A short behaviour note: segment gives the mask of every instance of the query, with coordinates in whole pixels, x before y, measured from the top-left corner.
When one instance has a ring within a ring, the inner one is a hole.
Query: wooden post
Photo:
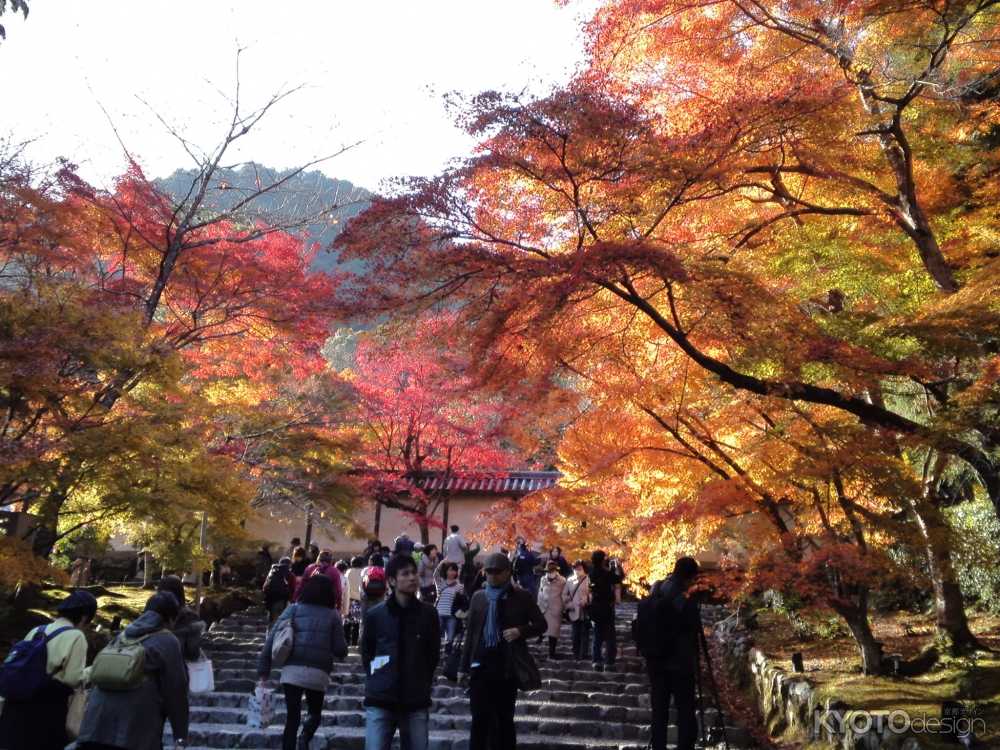
[[[195,611],[200,613],[200,606],[203,594],[203,573],[202,566],[199,561],[195,571],[196,575]],[[202,556],[205,550],[207,531],[207,512],[203,511],[201,523],[200,536],[200,549]]]
[[[443,526],[441,534],[441,549],[443,555],[444,544],[446,537],[449,532],[449,522],[450,500],[450,493],[446,493],[444,498],[443,521]]]
[[[313,505],[312,501],[307,502],[306,525],[304,547],[308,551],[311,541],[313,525]]]
[[[374,525],[374,536],[376,539],[380,539],[380,526],[382,505],[380,502],[376,501]]]

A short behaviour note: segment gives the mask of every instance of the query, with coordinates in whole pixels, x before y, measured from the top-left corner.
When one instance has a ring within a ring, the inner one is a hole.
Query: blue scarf
[[[484,643],[487,648],[494,648],[499,645],[501,634],[500,629],[498,601],[506,595],[509,588],[509,583],[503,586],[495,587],[487,583],[484,589],[488,602],[488,610],[484,625]]]

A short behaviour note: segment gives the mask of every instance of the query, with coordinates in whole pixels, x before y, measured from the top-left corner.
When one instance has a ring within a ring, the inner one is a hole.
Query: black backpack
[[[639,601],[636,616],[631,625],[632,637],[640,654],[648,660],[664,658],[670,655],[675,637],[679,630],[679,614],[668,597],[660,594],[660,582],[653,587],[650,594]]]
[[[267,598],[273,601],[287,600],[290,596],[291,592],[287,580],[287,569],[277,564],[272,566],[263,586],[263,592]]]

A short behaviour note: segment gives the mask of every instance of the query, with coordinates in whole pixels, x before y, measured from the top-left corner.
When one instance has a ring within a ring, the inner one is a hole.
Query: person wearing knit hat
[[[51,678],[40,691],[29,700],[23,701],[7,699],[0,717],[0,746],[6,750],[61,750],[70,740],[67,735],[66,724],[70,695],[83,682],[87,651],[87,639],[81,628],[90,622],[96,614],[98,603],[93,594],[84,590],[74,590],[56,608],[58,616],[52,623],[34,628],[26,635],[25,640],[30,640],[42,632],[49,639],[46,646],[46,673]]]
[[[470,706],[472,717],[469,749],[474,750],[493,748],[512,750],[517,746],[514,718],[518,690],[537,690],[541,684],[539,672],[528,648],[528,640],[542,635],[546,629],[546,622],[531,592],[512,585],[510,560],[504,554],[494,553],[487,556],[484,565],[487,586],[473,594],[467,617],[467,637],[464,643],[460,671],[470,674]]]

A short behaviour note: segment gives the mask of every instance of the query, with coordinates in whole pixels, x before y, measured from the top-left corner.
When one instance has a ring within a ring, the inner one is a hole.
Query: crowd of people
[[[472,719],[469,747],[473,750],[516,747],[514,716],[518,692],[540,688],[540,673],[527,644],[547,639],[549,659],[557,659],[562,622],[570,622],[572,658],[590,658],[596,671],[614,670],[617,653],[615,605],[621,601],[624,574],[619,563],[600,549],[570,565],[558,547],[540,554],[519,537],[512,551],[500,550],[479,561],[480,546],[469,543],[453,525],[442,546],[417,544],[402,534],[390,549],[373,539],[360,556],[335,562],[331,551],[305,548],[294,538],[287,552],[261,576],[269,630],[256,664],[260,684],[266,685],[275,667],[287,707],[282,749],[303,750],[321,725],[323,701],[335,660],[344,659],[351,645],[359,648],[365,675],[366,750],[388,750],[398,730],[402,750],[422,750],[428,746],[431,689],[442,651],[454,669],[444,671],[452,680],[466,674]],[[81,630],[96,616],[97,600],[88,592],[76,589],[59,607],[56,622],[32,630],[18,646],[26,655],[40,644],[45,651],[43,688],[29,698],[8,697],[0,719],[0,747],[12,750],[54,750],[67,745],[71,703],[85,682],[93,686],[80,723],[75,729],[78,750],[152,750],[160,748],[166,720],[170,722],[176,748],[185,747],[188,731],[188,664],[199,659],[205,625],[185,603],[183,582],[175,576],[165,576],[143,612],[86,668],[87,643]],[[695,738],[694,681],[699,623],[696,600],[685,593],[699,572],[694,560],[682,558],[671,576],[653,587],[652,594],[671,611],[670,649],[645,649],[652,699],[652,748],[666,749],[667,708],[672,698],[678,713],[678,749],[691,750]],[[0,670],[0,689],[7,685],[13,670],[10,658]],[[295,634],[276,664],[279,642],[289,629]]]

